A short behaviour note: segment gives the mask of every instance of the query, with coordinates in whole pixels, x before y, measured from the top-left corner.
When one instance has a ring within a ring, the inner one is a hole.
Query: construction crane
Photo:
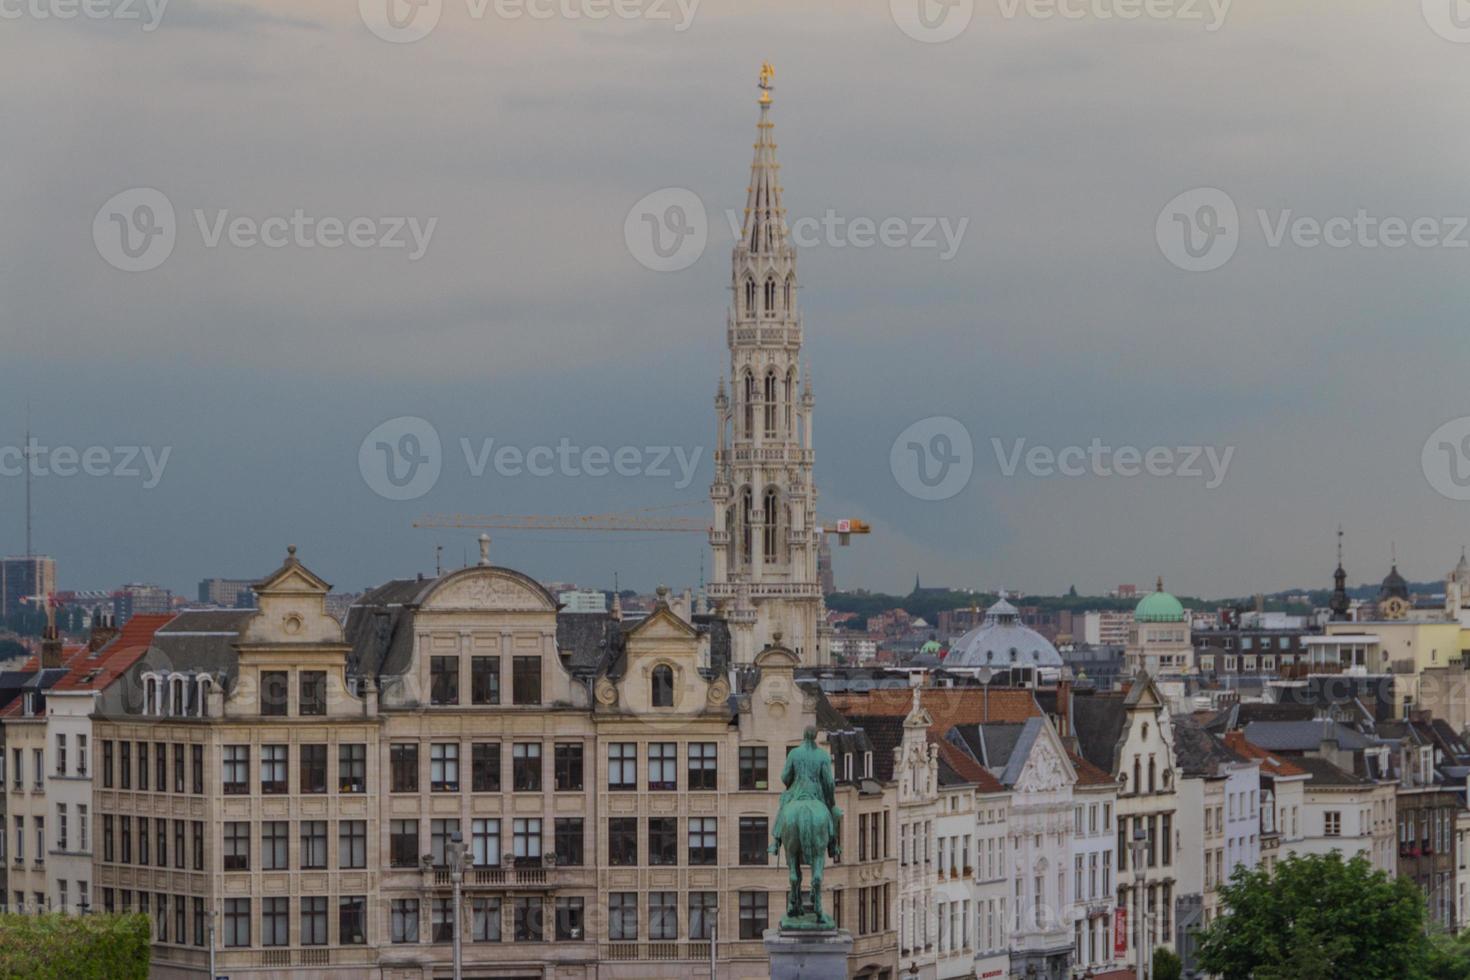
[[[574,515],[481,515],[443,514],[427,515],[414,522],[413,527],[423,529],[498,529],[521,530],[654,532],[677,532],[708,533],[711,529],[709,523],[701,519],[652,514],[670,508],[649,508],[645,510],[622,514]],[[837,535],[840,546],[848,546],[851,535],[866,535],[871,533],[870,524],[850,518],[819,526],[823,533]]]

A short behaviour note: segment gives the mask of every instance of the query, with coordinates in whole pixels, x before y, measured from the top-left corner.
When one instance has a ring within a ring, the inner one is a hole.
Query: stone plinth
[[[770,980],[848,980],[848,959],[854,945],[852,935],[844,930],[782,930],[770,929],[765,931],[763,938],[766,952],[770,959]]]

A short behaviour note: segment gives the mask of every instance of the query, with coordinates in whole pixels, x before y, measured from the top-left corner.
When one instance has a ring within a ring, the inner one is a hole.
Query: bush
[[[1164,947],[1158,947],[1154,952],[1152,970],[1153,980],[1180,980],[1182,973],[1182,961],[1179,956]]]
[[[147,980],[150,961],[150,918],[141,914],[115,915],[96,914],[81,916],[51,914],[39,915],[0,915],[0,978],[23,978],[27,980]]]

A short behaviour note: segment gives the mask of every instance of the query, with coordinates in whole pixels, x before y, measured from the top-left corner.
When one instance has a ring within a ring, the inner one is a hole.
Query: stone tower
[[[709,596],[720,603],[731,627],[734,662],[748,665],[765,645],[777,643],[795,651],[806,666],[828,663],[828,630],[818,568],[820,530],[815,519],[817,493],[813,480],[813,393],[809,374],[801,376],[802,323],[797,302],[796,256],[786,221],[771,117],[773,69],[766,63],[760,74],[759,120],[741,236],[732,252],[731,303],[726,331],[729,354],[728,383],[722,376],[715,401],[718,431],[711,499],[714,515],[710,539],[714,559]]]

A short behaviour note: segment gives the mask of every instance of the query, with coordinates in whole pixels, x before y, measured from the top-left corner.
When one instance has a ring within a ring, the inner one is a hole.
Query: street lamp
[[[449,858],[453,890],[452,911],[453,980],[462,980],[461,911],[461,898],[464,869],[468,856],[461,832],[455,831],[450,835]]]
[[[1136,925],[1137,931],[1136,945],[1137,951],[1137,980],[1146,980],[1147,970],[1145,957],[1146,953],[1147,939],[1145,916],[1146,903],[1145,894],[1146,871],[1145,860],[1148,843],[1148,835],[1141,818],[1135,817],[1135,826],[1131,846],[1134,862],[1137,899]]]

